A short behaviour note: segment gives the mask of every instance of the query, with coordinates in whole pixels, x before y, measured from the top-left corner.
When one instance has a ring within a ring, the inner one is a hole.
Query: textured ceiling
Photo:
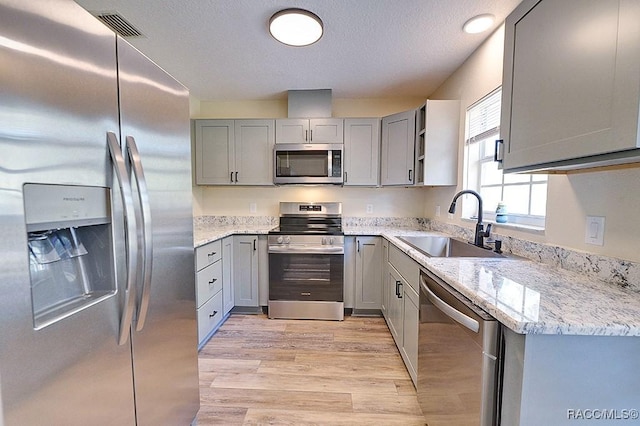
[[[467,19],[480,13],[493,13],[497,18],[493,30],[521,0],[185,0],[75,0],[88,11],[117,11],[146,36],[128,40],[135,46],[189,88],[193,96],[201,100],[276,99],[286,97],[286,90],[331,88],[335,98],[397,97],[427,97],[481,44],[491,31],[478,35],[464,34],[461,29]],[[302,48],[282,45],[271,38],[267,27],[270,16],[279,10],[290,7],[306,8],[322,18],[325,30],[323,38],[314,45]]]

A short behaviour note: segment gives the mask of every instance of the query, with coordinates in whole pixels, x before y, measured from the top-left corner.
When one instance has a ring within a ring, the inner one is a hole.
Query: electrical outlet
[[[587,216],[585,234],[585,243],[594,245],[603,246],[604,233],[605,221],[605,217],[595,216]]]
[[[440,217],[441,215],[441,206],[439,205],[437,205],[435,209],[435,215],[436,217]]]
[[[366,204],[366,213],[369,214],[373,214],[373,204]]]
[[[256,213],[257,209],[257,204],[255,203],[250,203],[250,213]]]

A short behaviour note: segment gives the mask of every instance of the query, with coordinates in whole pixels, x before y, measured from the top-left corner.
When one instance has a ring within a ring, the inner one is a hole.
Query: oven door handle
[[[270,253],[281,253],[288,254],[286,253],[297,254],[344,254],[344,247],[320,247],[298,246],[269,246],[268,251]]]

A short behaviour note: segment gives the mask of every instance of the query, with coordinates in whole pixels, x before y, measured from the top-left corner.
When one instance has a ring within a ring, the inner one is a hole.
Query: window
[[[494,160],[495,140],[499,138],[500,111],[501,101],[501,89],[498,89],[467,109],[466,128],[466,187],[478,191],[483,199],[483,215],[489,221],[495,220],[495,212],[498,202],[505,202],[508,213],[508,223],[526,225],[543,228],[545,223],[547,187],[547,176],[543,174],[503,174]],[[477,217],[477,202],[473,199],[463,201],[463,217],[469,218]]]

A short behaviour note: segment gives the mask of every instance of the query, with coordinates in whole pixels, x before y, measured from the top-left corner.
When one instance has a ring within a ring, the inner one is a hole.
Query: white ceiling
[[[521,0],[75,0],[88,11],[116,11],[143,33],[146,37],[128,40],[135,46],[189,88],[193,96],[201,100],[277,99],[286,97],[286,91],[292,89],[332,89],[336,98],[425,97],[432,93],[481,43],[496,28]],[[276,12],[289,6],[311,10],[323,20],[325,32],[321,40],[315,44],[305,48],[284,46],[271,38],[268,31],[268,20]],[[496,15],[496,22],[491,30],[479,35],[464,34],[461,28],[466,20],[482,12]]]

